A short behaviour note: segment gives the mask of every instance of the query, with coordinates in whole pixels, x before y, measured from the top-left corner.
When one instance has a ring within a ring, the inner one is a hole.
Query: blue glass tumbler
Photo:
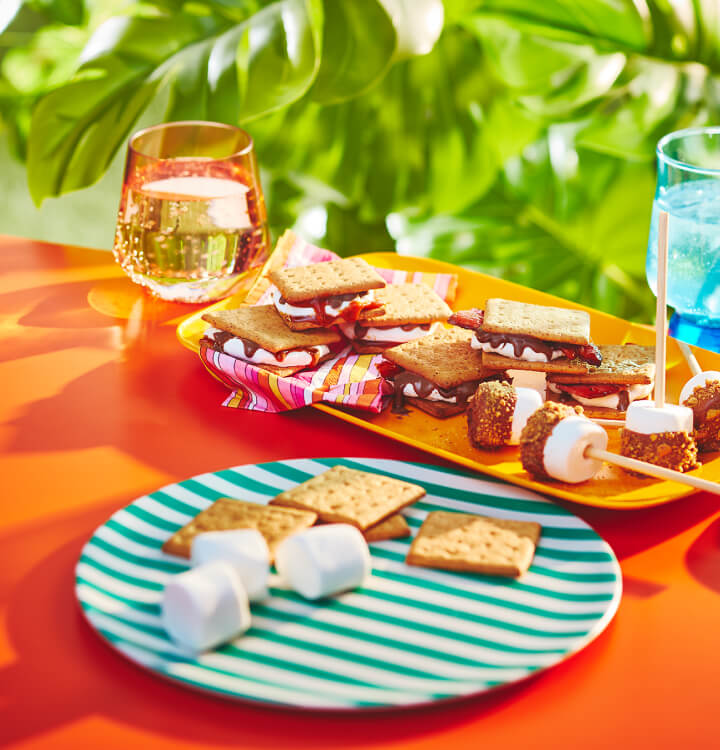
[[[672,336],[703,347],[720,351],[720,126],[676,131],[663,137],[657,145],[657,187],[653,207],[646,263],[647,280],[652,290],[656,294],[658,214],[662,209],[669,213],[669,234],[667,292],[667,304],[676,310],[669,327]]]

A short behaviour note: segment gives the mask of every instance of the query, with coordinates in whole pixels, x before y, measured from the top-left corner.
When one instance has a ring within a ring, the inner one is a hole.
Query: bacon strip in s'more
[[[346,258],[290,268],[274,269],[269,272],[269,277],[278,290],[273,296],[273,303],[287,326],[296,331],[314,328],[324,328],[343,322],[352,322],[382,314],[382,305],[374,299],[374,290],[386,287],[386,282],[365,260],[358,258]],[[287,232],[278,244],[285,240]]]
[[[370,320],[360,320],[353,323],[342,323],[340,327],[345,336],[350,339],[357,353],[380,353],[391,347],[423,337],[436,327],[437,322],[447,320],[452,311],[433,289],[424,284],[391,284],[375,292],[375,300],[383,306],[384,312]]]
[[[404,413],[403,404],[411,404],[433,416],[443,418],[464,412],[469,399],[483,380],[503,378],[503,374],[484,367],[480,353],[471,347],[472,332],[457,328],[442,328],[422,338],[388,349],[384,353],[384,360],[377,365],[379,373],[393,384],[394,392],[393,412]]]
[[[201,318],[212,326],[205,331],[203,338],[215,349],[284,377],[317,364],[329,358],[342,340],[340,334],[334,329],[314,329],[300,332],[289,329],[272,305],[244,306],[238,308],[205,313]]]
[[[654,387],[655,365],[655,347],[632,344],[599,346],[603,364],[590,367],[586,374],[549,373],[547,378],[548,397],[552,400],[573,405],[578,403],[583,405],[588,416],[598,418],[622,418],[630,403],[650,397]]]

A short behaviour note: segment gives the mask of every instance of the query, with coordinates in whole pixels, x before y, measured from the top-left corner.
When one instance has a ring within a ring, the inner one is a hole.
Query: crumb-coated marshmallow
[[[250,627],[251,619],[247,594],[240,578],[232,565],[223,561],[214,561],[176,575],[169,580],[163,592],[161,604],[161,618],[164,627],[172,639],[184,647],[196,652],[211,649],[242,634]]]
[[[239,575],[246,590],[250,601],[257,601],[266,597],[270,563],[270,554],[266,540],[257,529],[235,529],[205,532],[198,535],[192,540],[191,555],[191,565],[194,567],[217,560],[222,560],[231,564]]]
[[[715,381],[720,381],[720,372],[716,371],[703,371],[691,377],[682,388],[679,399],[680,403],[683,404],[688,398],[696,387],[705,387],[708,382]]]
[[[276,549],[275,565],[279,574],[290,587],[305,598],[314,600],[359,586],[371,570],[371,560],[367,543],[359,529],[348,524],[329,524],[310,528],[286,538]]]
[[[594,476],[601,467],[602,461],[585,456],[585,452],[588,447],[605,450],[608,442],[608,434],[604,429],[585,417],[578,415],[568,417],[558,422],[553,428],[545,443],[543,457],[545,469],[549,475],[558,480],[570,483],[578,483],[586,481]]]
[[[653,401],[634,401],[628,407],[625,419],[625,428],[630,431],[643,434],[652,434],[666,432],[682,432],[691,433],[693,429],[693,413],[690,408],[673,404],[666,404],[662,407],[657,407]]]
[[[527,422],[529,416],[542,406],[543,400],[537,390],[520,387],[515,387],[516,401],[511,424],[511,434],[508,445],[518,445],[520,440],[520,435]]]

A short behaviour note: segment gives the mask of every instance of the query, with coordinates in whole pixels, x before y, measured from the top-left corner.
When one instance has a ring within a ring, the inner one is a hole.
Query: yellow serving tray
[[[414,409],[407,415],[396,415],[387,410],[378,416],[324,404],[314,404],[315,408],[351,423],[421,449],[439,457],[530,489],[587,505],[620,509],[642,508],[665,503],[692,493],[693,489],[674,482],[636,478],[606,464],[598,475],[586,483],[574,485],[551,481],[543,482],[535,480],[521,467],[516,447],[490,451],[477,449],[469,443],[464,414],[441,420]],[[542,292],[436,260],[386,253],[370,253],[359,255],[377,267],[434,273],[455,273],[459,276],[458,293],[453,308],[457,310],[483,306],[487,297],[500,297],[532,303],[579,307],[590,312],[593,341],[598,344],[624,343],[655,344],[655,328],[629,322],[611,315],[572,303]],[[201,336],[206,326],[200,317],[208,309],[224,309],[236,306],[245,298],[243,293],[196,312],[182,321],[177,330],[178,338],[183,345],[197,353]],[[667,400],[675,403],[681,388],[691,374],[674,339],[667,338]],[[720,480],[720,453],[703,454],[703,467],[692,474],[714,481]],[[702,369],[720,370],[720,355],[703,350],[695,350]],[[609,451],[619,452],[618,430],[610,429]]]

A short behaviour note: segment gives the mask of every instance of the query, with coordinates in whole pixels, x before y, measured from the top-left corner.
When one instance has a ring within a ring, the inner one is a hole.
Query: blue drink
[[[659,210],[666,210],[669,214],[669,228],[667,302],[682,317],[702,326],[720,327],[720,180],[701,179],[674,185],[654,200],[646,264],[647,279],[652,290],[656,295],[657,257],[657,227]]]
[[[647,279],[652,291],[656,294],[657,260],[657,229],[659,212],[664,209],[669,215],[667,303],[677,311],[670,327],[671,335],[708,348],[720,348],[720,127],[693,129],[671,133],[659,141],[657,149],[658,168],[657,187],[653,208],[646,264]]]

